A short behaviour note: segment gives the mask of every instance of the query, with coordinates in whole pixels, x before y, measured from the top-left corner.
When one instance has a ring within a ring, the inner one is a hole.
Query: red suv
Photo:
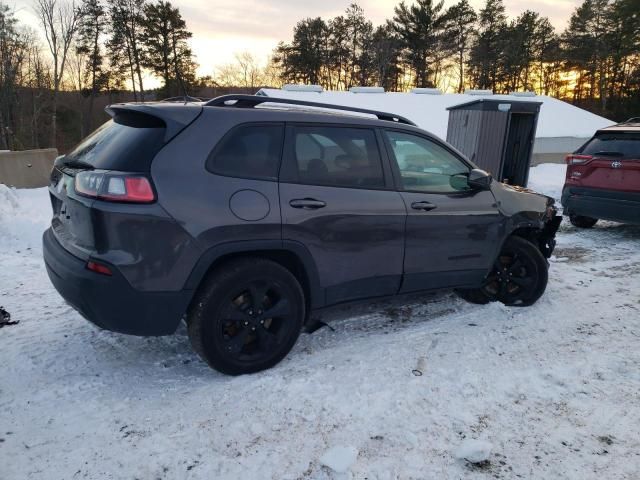
[[[590,228],[600,219],[610,220],[625,223],[640,223],[640,117],[635,117],[623,123],[598,130],[592,138],[578,150],[566,157],[567,168],[565,184],[562,195],[562,204],[564,208],[564,214],[568,215],[572,224],[581,228]]]

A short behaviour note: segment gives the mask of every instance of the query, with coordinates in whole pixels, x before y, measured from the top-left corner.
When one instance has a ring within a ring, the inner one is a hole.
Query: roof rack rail
[[[640,123],[640,117],[633,117],[621,123],[624,124],[629,124],[636,123]]]
[[[179,96],[162,99],[161,102],[179,103],[182,102],[188,103],[189,102],[197,102],[208,101],[209,99],[210,98],[201,97],[197,97],[186,95],[182,96]]]
[[[207,102],[204,106],[246,108],[252,108],[263,103],[272,103],[296,105],[360,113],[376,116],[378,119],[415,126],[417,125],[407,118],[391,113],[353,107],[300,100],[250,95],[233,94],[217,97]]]

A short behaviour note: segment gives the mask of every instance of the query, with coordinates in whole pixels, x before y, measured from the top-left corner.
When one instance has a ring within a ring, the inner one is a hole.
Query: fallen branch
[[[19,321],[11,321],[11,316],[9,312],[4,309],[4,307],[0,306],[0,328],[7,326],[14,325],[19,323]]]

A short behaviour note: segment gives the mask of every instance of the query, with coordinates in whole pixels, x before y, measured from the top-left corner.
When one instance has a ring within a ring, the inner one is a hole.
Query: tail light
[[[75,177],[75,191],[81,195],[102,200],[115,202],[138,203],[153,203],[156,199],[155,194],[150,181],[145,176],[138,174],[129,174],[118,172],[110,172],[95,170],[88,170],[77,173]]]
[[[584,164],[592,160],[594,158],[590,155],[589,155],[570,154],[566,156],[565,161],[568,165],[579,165]]]

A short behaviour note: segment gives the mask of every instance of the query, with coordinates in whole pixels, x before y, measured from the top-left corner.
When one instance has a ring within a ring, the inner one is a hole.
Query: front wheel
[[[482,286],[477,289],[466,289],[456,291],[462,298],[473,303],[484,304],[494,301],[498,301],[509,306],[529,306],[536,302],[545,291],[548,280],[548,263],[538,248],[530,242],[520,237],[514,236],[506,240],[498,257],[494,263],[492,271],[486,278]]]
[[[571,224],[579,228],[585,228],[585,229],[593,227],[597,223],[598,219],[593,218],[585,216],[575,215],[569,215],[569,219]]]
[[[294,345],[300,333],[305,316],[305,303],[302,288],[292,273],[275,262],[260,258],[247,258],[229,262],[219,267],[217,272],[208,278],[194,301],[187,318],[189,336],[194,349],[210,366],[223,373],[235,375],[257,372],[271,367],[284,358]]]

